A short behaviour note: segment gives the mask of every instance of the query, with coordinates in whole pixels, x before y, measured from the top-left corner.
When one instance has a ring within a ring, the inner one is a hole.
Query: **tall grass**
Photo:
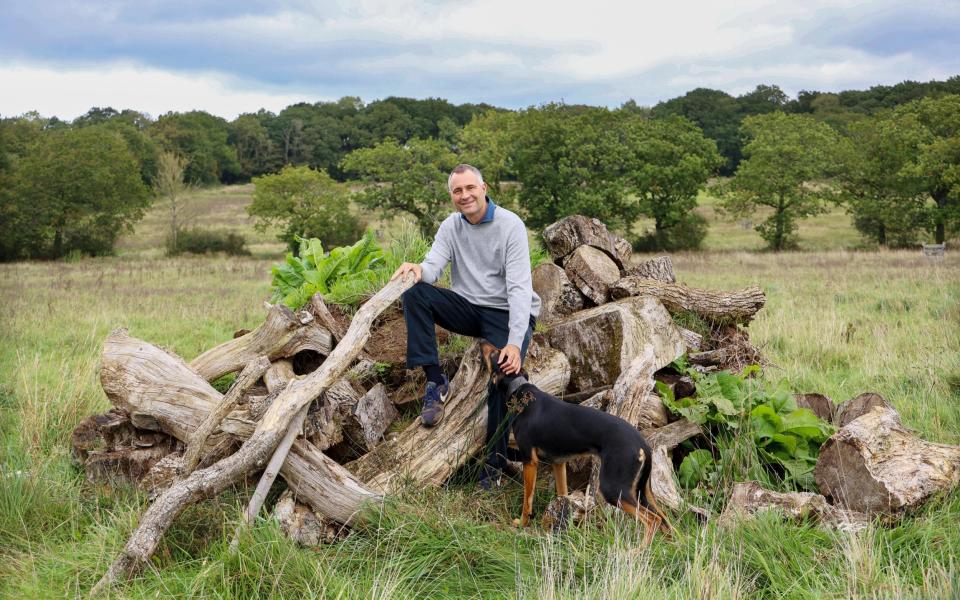
[[[535,527],[519,532],[508,525],[520,505],[520,486],[511,484],[493,495],[478,494],[467,481],[440,488],[403,490],[343,542],[313,550],[297,548],[267,518],[245,532],[235,553],[226,545],[250,491],[240,486],[216,500],[191,507],[167,535],[150,569],[113,592],[115,597],[324,598],[951,598],[960,595],[960,498],[956,493],[936,498],[920,509],[854,535],[824,530],[811,523],[787,523],[770,516],[725,527],[700,523],[689,514],[672,515],[678,530],[673,540],[656,539],[652,548],[638,551],[640,528],[614,511],[598,508],[584,526],[554,536]],[[69,434],[81,418],[109,407],[98,383],[97,363],[103,339],[117,326],[188,359],[262,320],[272,259],[185,258],[149,260],[128,257],[94,259],[71,263],[24,263],[0,266],[0,597],[54,598],[84,596],[122,546],[147,502],[142,494],[132,488],[89,484],[69,463]],[[786,380],[795,391],[825,393],[838,402],[865,391],[882,392],[902,414],[906,425],[932,441],[960,444],[960,262],[952,255],[933,263],[912,252],[855,253],[832,251],[800,254],[680,254],[672,256],[680,281],[695,286],[730,289],[756,283],[766,290],[768,303],[750,326],[751,338],[773,363],[764,377]],[[544,480],[534,508],[541,511],[551,495]],[[397,261],[416,243],[398,241]]]

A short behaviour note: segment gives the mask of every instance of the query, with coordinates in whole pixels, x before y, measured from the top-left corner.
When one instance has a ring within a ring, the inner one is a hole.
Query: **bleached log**
[[[311,507],[298,502],[296,496],[288,489],[282,493],[274,506],[272,513],[284,534],[302,546],[307,547],[314,547],[339,541],[345,536],[346,528],[341,524],[331,520],[313,510]]]
[[[585,296],[595,304],[599,305],[608,301],[610,286],[620,280],[620,270],[616,263],[604,252],[591,246],[581,246],[566,258],[564,264],[564,270],[571,283]]]
[[[704,434],[701,426],[684,418],[668,424],[662,427],[643,429],[641,432],[649,445],[653,448],[663,448],[669,451],[688,439]]]
[[[256,383],[267,370],[270,364],[266,356],[261,356],[245,366],[229,390],[193,433],[190,438],[183,456],[183,468],[182,473],[185,477],[194,470],[200,460],[204,446],[208,438],[226,416],[236,407],[237,403],[250,387]]]
[[[619,376],[647,346],[651,346],[655,359],[653,370],[659,370],[684,353],[685,347],[683,341],[671,317],[658,300],[647,297],[627,299],[580,311],[553,323],[544,335],[550,346],[558,349],[568,357],[571,365],[570,391],[581,391],[614,384]]]
[[[395,438],[382,443],[369,453],[348,465],[349,470],[373,487],[389,491],[396,482],[408,478],[423,484],[439,485],[448,479],[452,473],[478,452],[483,445],[486,425],[486,400],[489,375],[482,360],[479,343],[475,342],[467,351],[451,384],[451,396],[445,403],[444,419],[433,428],[424,428],[418,419]],[[548,393],[557,394],[566,386],[569,375],[569,365],[565,356],[558,351],[548,348],[540,348],[531,353],[525,365],[530,381]]]
[[[763,306],[765,302],[765,295],[757,285],[740,290],[729,292],[705,290],[633,276],[625,276],[610,286],[610,296],[615,299],[633,296],[649,296],[659,299],[670,312],[690,311],[715,324],[748,323]]]
[[[653,448],[653,462],[650,475],[651,491],[658,505],[666,506],[674,510],[679,510],[683,504],[674,475],[673,463],[667,449],[662,446]]]
[[[654,373],[657,369],[658,361],[652,346],[647,345],[641,351],[619,375],[613,388],[611,398],[606,409],[608,413],[623,419],[636,428],[662,427],[667,424],[668,417],[667,412],[660,398],[654,391]]]
[[[95,587],[92,593],[98,593],[119,577],[124,577],[136,571],[152,556],[162,536],[173,521],[187,506],[199,500],[215,496],[251,471],[263,465],[284,436],[293,418],[343,374],[360,352],[370,335],[370,328],[374,319],[412,285],[414,278],[408,277],[390,282],[357,312],[346,335],[319,368],[304,379],[287,385],[275,401],[270,406],[252,435],[236,453],[210,467],[196,471],[182,481],[170,487],[148,509],[121,553]]]
[[[719,521],[720,525],[730,525],[738,520],[749,519],[762,512],[775,510],[787,518],[798,520],[812,518],[829,527],[848,532],[856,532],[869,526],[870,517],[864,513],[848,510],[829,504],[823,495],[804,492],[782,493],[768,490],[753,482],[736,483]]]
[[[271,360],[290,357],[303,350],[313,350],[322,355],[329,355],[334,341],[329,331],[318,323],[308,311],[301,311],[296,314],[282,304],[276,304],[271,307],[264,322],[254,330],[240,337],[230,340],[203,353],[191,362],[190,366],[207,381],[213,381],[226,374],[237,371],[259,356],[266,355]]]
[[[822,445],[814,472],[815,480],[821,492],[835,504],[859,511],[889,513],[917,506],[933,494],[954,488],[960,481],[960,447],[929,442],[921,439],[903,427],[899,415],[891,408],[878,406],[844,426]]]

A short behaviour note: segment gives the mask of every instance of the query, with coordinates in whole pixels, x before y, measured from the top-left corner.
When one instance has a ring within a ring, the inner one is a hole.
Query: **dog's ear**
[[[494,365],[498,364],[499,352],[496,347],[488,342],[484,341],[481,344],[481,353],[488,372],[492,373],[494,370]]]

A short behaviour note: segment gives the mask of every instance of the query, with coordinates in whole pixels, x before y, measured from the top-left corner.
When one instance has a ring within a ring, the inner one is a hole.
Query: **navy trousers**
[[[450,290],[419,282],[405,292],[402,298],[407,334],[407,368],[411,369],[422,366],[439,364],[435,325],[457,334],[484,339],[501,349],[506,345],[509,332],[509,311],[474,305],[458,294]],[[486,463],[501,470],[506,466],[507,444],[510,422],[504,395],[488,383],[487,405],[488,409],[486,440],[487,446]],[[529,345],[536,322],[535,317],[530,316],[528,328],[520,348],[522,361]]]

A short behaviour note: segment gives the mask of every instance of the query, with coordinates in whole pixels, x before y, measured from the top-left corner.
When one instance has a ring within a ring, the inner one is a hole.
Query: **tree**
[[[320,238],[324,248],[328,249],[353,243],[362,235],[363,227],[358,218],[350,212],[349,192],[343,185],[336,182],[326,172],[303,166],[286,166],[279,173],[253,178],[255,189],[252,202],[247,208],[248,214],[257,218],[255,226],[260,232],[275,226],[284,229],[278,236],[295,253],[299,247],[296,236]]]
[[[512,204],[515,199],[515,187],[509,188],[503,185],[511,173],[511,160],[518,121],[517,113],[506,111],[490,110],[474,117],[459,133],[456,144],[460,152],[460,161],[475,166],[481,171],[495,201],[500,204]]]
[[[247,113],[239,116],[230,123],[228,141],[236,150],[242,178],[248,178],[268,172],[271,167],[271,155],[273,151],[272,143],[267,130],[262,123],[260,115]]]
[[[529,226],[539,228],[571,214],[578,214],[598,218],[614,229],[625,231],[640,214],[639,203],[627,194],[625,174],[629,165],[627,131],[622,127],[624,116],[605,109],[573,107],[553,104],[530,109],[519,115],[516,129],[513,166],[521,186],[518,199]]]
[[[777,112],[745,118],[741,130],[748,141],[744,148],[745,159],[729,182],[724,203],[730,211],[740,214],[754,214],[758,207],[773,208],[773,214],[755,228],[771,249],[779,251],[795,245],[796,220],[826,211],[825,198],[833,193],[819,182],[831,175],[837,161],[836,150],[841,139],[829,126],[805,115]]]
[[[927,198],[920,178],[910,172],[909,165],[918,152],[918,147],[926,133],[922,125],[911,115],[895,118],[889,115],[865,118],[848,127],[848,144],[844,145],[843,168],[838,178],[848,210],[853,217],[855,226],[862,234],[875,240],[879,245],[906,246],[916,242],[918,232],[928,223]]]
[[[639,199],[639,211],[655,220],[655,230],[639,243],[646,249],[669,250],[698,247],[706,233],[706,220],[692,211],[697,205],[697,196],[708,180],[724,162],[713,140],[706,138],[698,127],[685,118],[675,116],[651,121],[634,118],[627,121],[630,165],[626,175],[628,187]]]
[[[5,218],[0,226],[0,236],[4,239],[3,258],[57,258],[74,251],[97,255],[110,253],[119,234],[141,217],[149,202],[149,196],[140,176],[138,163],[120,135],[99,127],[46,131],[26,152],[7,181]]]
[[[679,115],[691,120],[703,130],[704,135],[716,141],[719,152],[726,160],[721,172],[725,175],[732,174],[738,166],[742,153],[739,129],[743,117],[737,100],[725,92],[704,88],[697,88],[680,97],[657,104],[651,111],[655,119],[670,115]]]
[[[936,243],[943,243],[948,230],[960,225],[960,95],[948,95],[938,98],[926,98],[900,106],[894,112],[894,118],[900,119],[910,117],[915,118],[925,130],[925,135],[918,145],[914,157],[905,168],[912,176],[919,177],[925,190],[935,202],[932,214],[933,232]]]
[[[371,148],[357,149],[343,159],[343,171],[355,174],[369,184],[357,194],[357,199],[368,208],[378,209],[386,216],[406,213],[414,218],[422,234],[426,237],[432,237],[445,214],[444,208],[448,206],[449,198],[447,179],[450,172],[457,164],[457,156],[442,141],[416,138],[404,144],[388,139]]]
[[[179,201],[182,196],[187,190],[189,186],[184,180],[184,176],[187,160],[171,152],[163,152],[159,155],[157,172],[154,186],[156,194],[167,199],[170,204],[170,217],[169,245],[175,252],[179,247],[179,239],[180,227],[178,211],[181,207]]]
[[[174,152],[187,159],[186,178],[190,183],[207,184],[235,181],[240,174],[240,166],[235,148],[228,144],[229,130],[228,123],[223,119],[202,111],[193,111],[186,113],[168,113],[160,117],[151,125],[149,132],[166,150]]]

